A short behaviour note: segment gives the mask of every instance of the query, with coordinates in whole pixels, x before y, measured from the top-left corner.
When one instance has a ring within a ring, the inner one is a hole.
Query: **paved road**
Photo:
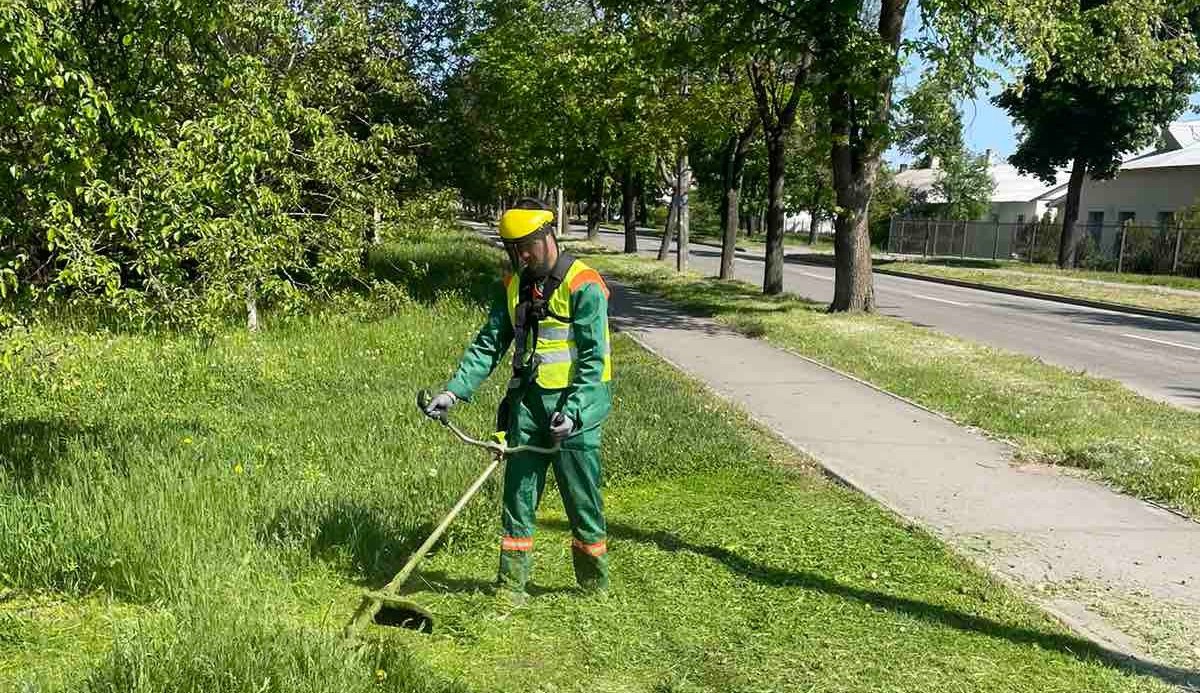
[[[878,274],[874,275],[878,309],[882,313],[980,343],[1036,357],[1053,364],[1117,380],[1145,396],[1193,410],[1200,410],[1200,326],[1183,322],[1150,318]],[[784,269],[784,290],[822,302],[832,301],[834,268],[803,263],[789,256]],[[718,272],[720,252],[715,246],[693,245],[689,258],[692,269],[713,274]],[[761,285],[764,263],[745,252],[734,263],[737,278]],[[612,247],[623,248],[623,234],[603,231],[599,240]],[[657,251],[659,240],[645,235],[638,242],[646,255]]]

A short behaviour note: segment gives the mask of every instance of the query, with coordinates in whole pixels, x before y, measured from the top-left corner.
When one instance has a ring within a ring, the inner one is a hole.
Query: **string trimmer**
[[[491,462],[472,483],[434,530],[390,582],[378,591],[366,591],[359,606],[345,627],[343,634],[347,638],[353,638],[357,632],[370,621],[379,625],[405,627],[425,633],[432,633],[434,618],[432,612],[417,603],[400,597],[398,592],[410,578],[415,569],[464,507],[482,487],[507,456],[525,451],[546,454],[558,453],[559,445],[549,448],[526,445],[508,446],[498,434],[497,440],[479,440],[467,436],[450,421],[446,412],[441,412],[436,419],[464,443],[486,450],[491,457]],[[417,405],[424,413],[432,399],[428,390],[421,390],[417,396]]]

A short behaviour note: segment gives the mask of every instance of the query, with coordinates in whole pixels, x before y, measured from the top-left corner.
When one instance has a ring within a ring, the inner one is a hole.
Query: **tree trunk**
[[[622,219],[624,224],[625,238],[624,253],[636,253],[638,249],[635,214],[637,205],[637,195],[632,164],[627,164],[622,180]]]
[[[649,221],[648,212],[646,204],[646,193],[645,178],[644,174],[639,173],[636,178],[637,219],[638,224],[642,226],[649,226]]]
[[[867,155],[850,144],[851,95],[844,90],[837,90],[830,95],[830,112],[834,137],[831,155],[836,203],[840,210],[835,223],[835,296],[828,310],[835,312],[873,311],[875,306],[868,223],[869,202],[879,164],[879,154]]]
[[[887,121],[892,107],[891,99],[895,69],[880,69],[873,85],[856,84],[853,80],[838,83],[829,93],[830,132],[832,136],[831,161],[837,206],[840,210],[835,227],[835,295],[829,311],[873,311],[875,307],[869,233],[869,206],[886,140],[883,132],[868,125]],[[893,59],[897,58],[903,31],[904,19],[909,0],[881,0],[876,34]],[[862,86],[875,87],[863,91]]]
[[[783,223],[784,219],[783,200],[785,165],[785,140],[782,131],[767,132],[766,139],[768,154],[768,205],[765,266],[763,293],[769,295],[780,294],[783,290]]]
[[[678,225],[679,200],[677,191],[673,189],[670,204],[669,202],[668,214],[663,231],[657,257],[658,261],[665,261],[668,256],[672,238]]]
[[[381,223],[381,216],[380,211],[377,205],[372,205],[372,216],[371,221],[365,232],[364,244],[361,250],[360,259],[360,267],[365,270],[370,269],[370,253],[371,249],[380,245],[381,241],[380,227]]]
[[[758,121],[752,120],[739,134],[730,138],[724,153],[722,172],[723,194],[721,200],[722,252],[719,275],[721,279],[733,279],[733,268],[736,249],[736,238],[739,225],[739,207],[743,173],[750,144],[758,128]]]
[[[689,252],[689,224],[690,220],[689,201],[689,194],[692,175],[689,159],[685,145],[683,145],[678,164],[678,184],[680,199],[678,218],[677,267],[677,272],[685,272],[687,268]]]
[[[1073,268],[1077,265],[1078,248],[1080,237],[1078,226],[1079,206],[1082,187],[1085,177],[1086,165],[1083,159],[1077,158],[1074,162],[1069,182],[1065,204],[1058,256],[1058,266],[1063,269]],[[1034,256],[1034,249],[1030,250],[1030,258]]]
[[[250,332],[257,332],[260,328],[258,315],[256,290],[252,284],[247,284],[245,288],[245,302],[247,313],[247,327]]]
[[[868,222],[869,200],[869,187],[853,184],[849,190],[838,192],[838,205],[844,210],[837,217],[835,223],[835,296],[829,310],[833,312],[854,311],[873,311],[875,307]]]
[[[556,238],[562,237],[566,229],[564,217],[565,208],[564,199],[564,192],[560,181],[560,185],[556,190],[556,224],[554,233]]]
[[[595,241],[598,236],[603,210],[604,175],[602,173],[595,176],[590,187],[587,209],[587,236],[589,241]]]
[[[722,252],[719,273],[719,279],[731,279],[733,272],[733,262],[736,249],[736,236],[739,222],[738,215],[738,188],[735,184],[734,161],[736,146],[736,137],[730,136],[723,153],[722,164],[722,196],[720,202],[720,207],[722,238]]]
[[[814,194],[812,203],[810,207],[810,226],[808,244],[811,247],[815,246],[817,240],[819,224],[822,218],[820,212],[820,205],[823,194],[823,182],[818,184],[817,188]]]

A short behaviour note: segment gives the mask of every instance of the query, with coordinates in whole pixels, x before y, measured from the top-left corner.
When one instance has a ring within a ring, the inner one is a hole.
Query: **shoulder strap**
[[[571,318],[559,315],[550,310],[549,305],[550,299],[561,286],[570,270],[576,261],[575,257],[567,253],[560,253],[555,265],[543,285],[542,294],[544,302],[539,307],[539,312],[554,318],[560,322],[571,323]]]
[[[567,253],[560,253],[556,262],[545,282],[543,290],[543,296],[548,300],[557,290],[565,279],[572,266],[576,261],[575,257]]]

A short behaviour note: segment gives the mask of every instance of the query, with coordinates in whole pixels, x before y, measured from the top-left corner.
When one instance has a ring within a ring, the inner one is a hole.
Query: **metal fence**
[[[968,259],[1017,260],[1036,263],[1056,263],[1062,224],[1046,222],[1021,223],[977,222],[895,218],[891,222],[887,250],[895,254]],[[1089,269],[1150,274],[1173,274],[1200,276],[1200,229],[1174,225],[1158,227],[1132,224],[1104,225],[1081,223],[1078,227],[1078,266]]]

